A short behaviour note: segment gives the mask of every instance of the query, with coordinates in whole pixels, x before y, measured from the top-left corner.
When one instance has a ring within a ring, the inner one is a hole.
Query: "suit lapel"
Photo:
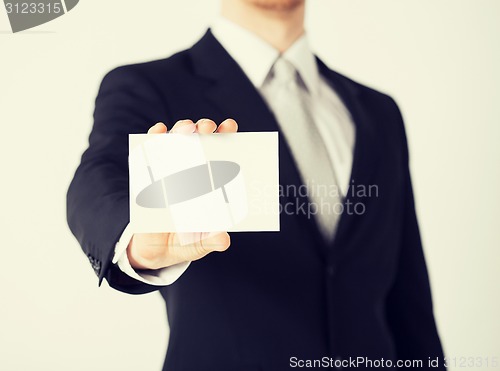
[[[357,84],[341,75],[329,69],[322,61],[318,59],[318,64],[321,74],[327,77],[333,88],[343,101],[351,115],[355,125],[356,135],[349,189],[346,197],[344,201],[344,211],[349,203],[352,205],[366,200],[358,198],[355,191],[356,185],[360,185],[367,186],[374,183],[374,177],[377,168],[380,153],[377,126],[373,120],[373,115],[366,110],[366,106],[362,101],[362,94]],[[359,215],[343,213],[338,224],[337,231],[332,248],[330,249],[329,259],[333,261],[338,261],[349,245],[349,241],[356,235],[356,230],[359,220],[364,215]]]
[[[365,179],[370,177],[375,169],[374,165],[378,159],[379,152],[380,148],[376,147],[378,142],[374,140],[377,136],[376,126],[373,121],[371,115],[366,111],[365,106],[361,101],[362,97],[358,86],[353,82],[333,71],[328,68],[321,60],[317,59],[320,73],[328,79],[331,83],[333,88],[343,101],[352,116],[355,126],[356,132],[356,136],[353,160],[353,166],[351,174],[351,180]]]
[[[278,127],[273,115],[260,95],[238,65],[215,38],[209,30],[198,43],[190,50],[194,69],[197,75],[211,82],[203,93],[208,101],[220,111],[221,117],[231,117],[237,120],[241,131],[277,131]]]

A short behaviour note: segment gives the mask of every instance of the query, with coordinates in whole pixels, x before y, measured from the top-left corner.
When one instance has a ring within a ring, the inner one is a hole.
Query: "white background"
[[[192,44],[202,33],[218,10],[217,0],[83,1],[64,17],[22,34],[11,35],[5,12],[0,7],[0,102],[1,236],[0,370],[160,370],[168,335],[163,302],[158,294],[133,297],[103,287],[99,289],[92,269],[65,224],[65,193],[91,129],[93,102],[100,80],[108,70],[118,65],[163,57]],[[499,223],[500,95],[500,1],[496,0],[309,0],[307,25],[312,45],[330,66],[362,82],[393,95],[402,108],[408,131],[418,212],[433,289],[436,316],[446,353],[450,356],[500,356],[500,227]]]

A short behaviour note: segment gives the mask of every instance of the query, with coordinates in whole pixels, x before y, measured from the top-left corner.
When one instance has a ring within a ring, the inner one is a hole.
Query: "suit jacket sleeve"
[[[425,369],[429,356],[432,360],[439,356],[440,369],[444,369],[443,362],[443,354],[434,318],[429,280],[417,220],[408,161],[408,149],[406,137],[400,112],[395,103],[393,102],[402,131],[403,144],[404,174],[403,222],[400,254],[396,278],[387,300],[387,313],[389,325],[394,337],[399,359],[416,360],[423,360]]]
[[[105,277],[111,286],[121,291],[136,294],[149,292],[158,289],[158,286],[152,286],[129,277],[111,262],[116,244],[129,221],[128,143],[128,133],[144,133],[155,123],[166,119],[165,106],[154,86],[141,72],[136,66],[126,66],[110,71],[103,80],[96,100],[94,116],[94,125],[89,138],[89,146],[82,156],[81,161],[69,188],[67,196],[67,217],[69,226],[91,263],[99,279],[99,285]]]

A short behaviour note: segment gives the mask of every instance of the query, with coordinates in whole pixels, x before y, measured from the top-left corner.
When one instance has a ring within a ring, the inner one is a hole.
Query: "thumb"
[[[212,252],[222,252],[228,249],[231,242],[229,234],[226,232],[212,232],[210,233],[177,233],[173,234],[173,238],[170,238],[168,244],[168,249],[170,257],[178,261],[192,261],[200,259]]]

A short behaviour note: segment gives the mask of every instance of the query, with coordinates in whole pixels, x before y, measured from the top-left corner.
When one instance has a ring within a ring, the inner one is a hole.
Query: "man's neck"
[[[252,32],[267,42],[281,53],[287,50],[304,32],[304,4],[289,10],[275,10],[258,8],[254,5],[250,4],[244,4],[231,0],[223,1],[222,12],[222,16]]]

